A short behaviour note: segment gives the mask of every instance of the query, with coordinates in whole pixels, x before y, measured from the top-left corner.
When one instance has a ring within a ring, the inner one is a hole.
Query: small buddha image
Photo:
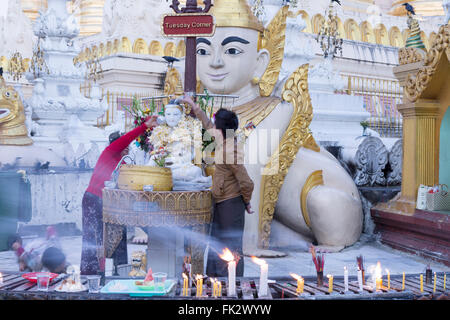
[[[203,175],[201,167],[197,166],[192,162],[200,163],[200,159],[202,144],[202,126],[199,120],[186,115],[183,106],[172,101],[164,107],[164,116],[159,119],[163,123],[155,128],[148,140],[153,146],[154,151],[146,165],[153,166],[161,165],[159,150],[163,150],[167,155],[164,161],[164,166],[172,170],[173,190],[188,190],[205,189],[210,187],[212,183],[212,178]]]

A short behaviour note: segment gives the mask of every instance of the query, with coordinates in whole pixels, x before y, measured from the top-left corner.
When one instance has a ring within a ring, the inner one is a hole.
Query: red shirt
[[[134,140],[145,132],[148,127],[144,124],[141,125],[116,140],[108,146],[105,149],[100,156],[95,167],[88,187],[86,191],[96,195],[101,198],[102,196],[102,190],[104,187],[104,182],[110,180],[112,173],[121,159],[121,152]]]

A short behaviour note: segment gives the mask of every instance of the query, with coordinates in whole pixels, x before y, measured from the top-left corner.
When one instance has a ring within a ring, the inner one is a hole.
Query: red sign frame
[[[208,36],[212,36],[215,31],[215,20],[213,15],[207,14],[168,14],[164,16],[161,25],[161,31],[164,36],[175,37],[187,37]]]

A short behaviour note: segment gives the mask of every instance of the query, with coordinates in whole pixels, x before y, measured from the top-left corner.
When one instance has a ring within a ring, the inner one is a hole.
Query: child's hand
[[[249,214],[253,214],[254,212],[253,210],[252,212],[251,205],[249,204],[247,205],[246,206],[246,210]]]

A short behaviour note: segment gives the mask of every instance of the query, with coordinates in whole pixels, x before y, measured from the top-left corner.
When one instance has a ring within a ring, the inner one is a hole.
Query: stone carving
[[[162,15],[171,11],[166,1],[158,0],[129,0],[125,1],[119,0],[106,0],[104,6],[104,11],[102,31],[106,37],[111,38],[127,37],[132,38],[138,38],[143,36],[147,39],[153,39],[161,37],[160,28],[160,24],[162,19]]]
[[[366,137],[359,146],[355,156],[356,170],[354,180],[357,186],[370,186],[379,185],[383,186],[386,185],[386,178],[383,170],[384,170],[388,162],[388,151],[381,140],[376,137]]]
[[[388,174],[387,179],[387,184],[390,185],[397,185],[401,184],[402,178],[402,140],[400,139],[394,144],[389,153],[388,158],[391,170]]]
[[[0,17],[0,56],[5,56],[9,57],[13,53],[17,51],[20,52],[23,57],[27,58],[31,58],[32,54],[32,47],[34,38],[30,21],[23,12],[21,7],[20,0],[8,0],[8,9],[6,18]],[[5,0],[1,2],[7,2]]]

